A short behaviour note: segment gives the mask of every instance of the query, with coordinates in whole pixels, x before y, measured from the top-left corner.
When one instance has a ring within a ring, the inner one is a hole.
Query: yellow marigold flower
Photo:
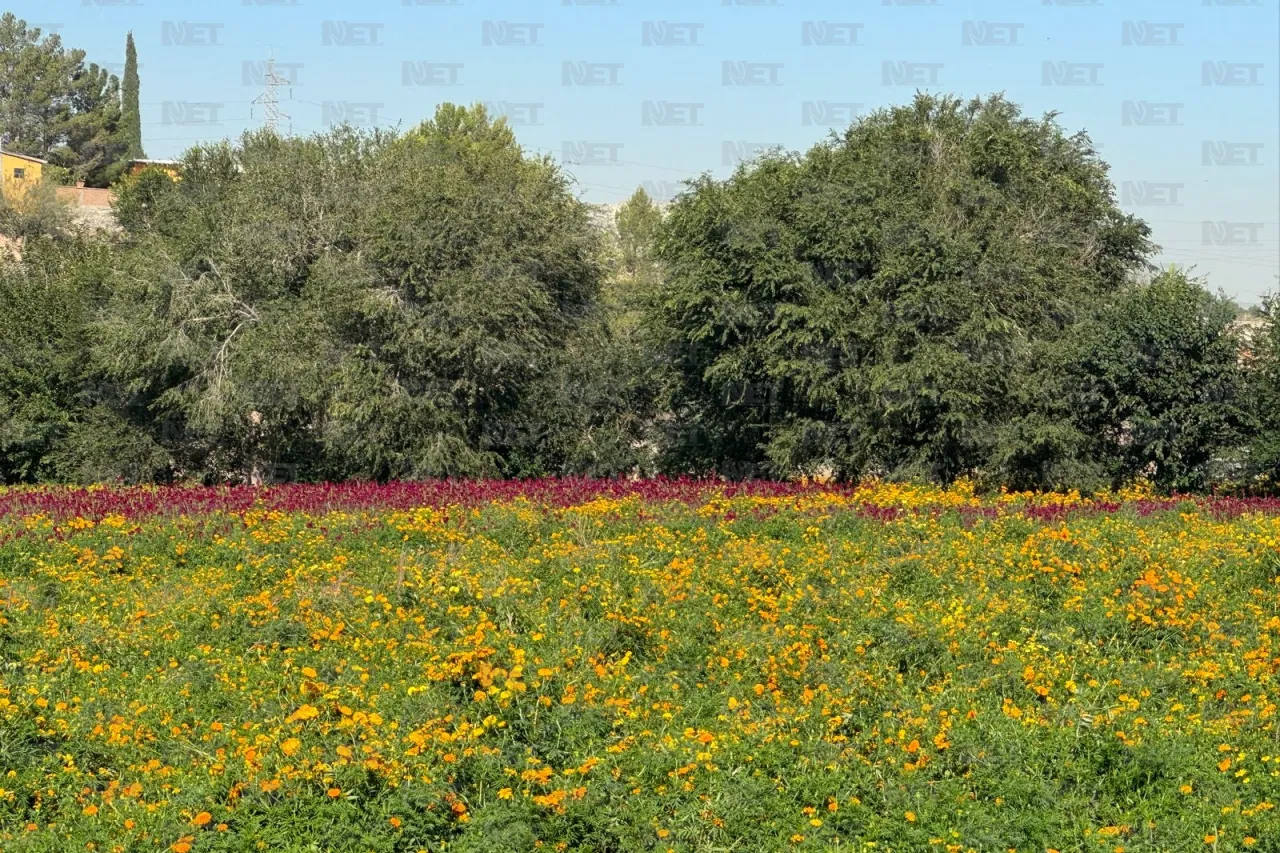
[[[195,816],[192,820],[192,823],[196,826],[204,826],[212,821],[212,814],[206,811],[202,811]]]
[[[286,719],[286,722],[303,721],[309,720],[318,717],[320,713],[318,709],[313,706],[305,703]]]

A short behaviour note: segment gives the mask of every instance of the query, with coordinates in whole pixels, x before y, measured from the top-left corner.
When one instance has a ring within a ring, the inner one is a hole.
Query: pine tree
[[[127,158],[138,159],[145,156],[142,140],[139,97],[139,77],[137,67],[137,56],[133,37],[131,32],[127,35],[125,65],[122,84],[122,106],[124,131],[128,145]]]

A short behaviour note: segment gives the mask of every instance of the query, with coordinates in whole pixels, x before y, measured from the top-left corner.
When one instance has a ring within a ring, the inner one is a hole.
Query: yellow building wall
[[[161,170],[171,178],[175,180],[180,180],[180,175],[177,167],[168,165],[158,164],[151,164],[134,162],[130,164],[129,169],[130,174],[135,176],[139,174],[147,168],[153,168]]]
[[[20,198],[25,195],[29,188],[36,186],[41,182],[43,164],[12,155],[7,152],[0,152],[0,189],[6,198],[11,199]],[[21,170],[22,174],[20,178],[16,176],[15,170]]]

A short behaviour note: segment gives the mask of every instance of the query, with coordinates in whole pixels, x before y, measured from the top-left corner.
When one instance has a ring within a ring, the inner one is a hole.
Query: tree
[[[122,131],[119,82],[117,78],[94,64],[78,69],[72,81],[71,100],[72,111],[64,126],[61,142],[47,153],[50,162],[66,169],[73,180],[83,180],[89,186],[109,186],[122,174],[128,145]]]
[[[6,148],[50,160],[54,165],[67,168],[71,176],[94,186],[105,186],[118,174],[120,161],[128,147],[121,137],[119,80],[94,64],[84,65],[85,52],[65,49],[56,33],[46,36],[9,12],[0,17],[0,138]]]
[[[106,300],[105,271],[115,262],[110,245],[97,241],[36,237],[25,243],[22,263],[0,261],[0,409],[0,482],[125,480],[150,481],[167,467],[168,457],[148,433],[147,410],[132,405],[124,391],[103,378],[94,360],[93,319]]]
[[[1084,134],[1067,135],[1051,115],[1033,121],[1000,96],[969,101],[920,94],[911,105],[875,112],[802,156],[777,153],[740,168],[727,182],[701,177],[669,210],[660,246],[667,279],[659,314],[672,335],[668,358],[678,382],[670,403],[682,440],[673,444],[670,464],[681,469],[764,464],[776,474],[829,466],[842,475],[926,476],[944,481],[990,468],[997,450],[998,428],[1028,414],[1022,389],[1031,374],[1034,342],[1058,338],[1089,302],[1120,287],[1151,253],[1146,224],[1120,212],[1104,165]]]
[[[1280,295],[1272,294],[1264,300],[1262,312],[1263,323],[1253,333],[1249,342],[1250,354],[1246,362],[1253,405],[1258,418],[1258,428],[1250,443],[1250,467],[1261,489],[1274,494],[1280,492]]]
[[[643,262],[652,258],[656,245],[656,238],[662,222],[661,212],[643,188],[638,188],[628,201],[622,204],[614,216],[623,266],[629,272],[634,275]]]
[[[1227,298],[1214,295],[1180,269],[1168,269],[1146,284],[1131,284],[1104,301],[1095,314],[1074,328],[1058,351],[1064,382],[1057,385],[1065,416],[1087,440],[1082,454],[1103,467],[1114,485],[1144,476],[1166,490],[1192,491],[1206,488],[1214,479],[1215,462],[1225,467],[1253,430],[1243,370],[1240,365],[1241,342],[1232,328],[1238,309]]]
[[[122,111],[121,122],[127,147],[125,156],[129,159],[145,158],[141,125],[140,101],[140,86],[136,50],[132,33],[128,32],[126,43],[126,55],[122,83]]]
[[[570,421],[543,393],[591,312],[599,287],[598,236],[554,161],[525,156],[504,121],[491,121],[483,109],[443,105],[431,119],[405,134],[359,134],[346,128],[302,140],[261,133],[187,152],[181,182],[125,181],[118,205],[132,245],[99,328],[101,362],[112,380],[146,397],[157,418],[166,421],[177,468],[218,478],[255,478],[274,464],[302,464],[304,476],[381,478],[545,472],[594,455],[577,453],[569,436],[544,442],[544,430]]]

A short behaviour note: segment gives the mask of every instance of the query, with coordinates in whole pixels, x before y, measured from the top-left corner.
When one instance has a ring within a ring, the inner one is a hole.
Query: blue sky
[[[1150,221],[1167,263],[1192,264],[1216,287],[1248,304],[1277,287],[1280,257],[1280,0],[608,0],[47,0],[11,0],[4,6],[34,25],[54,26],[67,44],[85,49],[90,60],[119,67],[126,31],[133,30],[140,54],[144,132],[149,157],[174,157],[198,141],[231,136],[263,122],[259,63],[274,53],[280,78],[294,82],[279,91],[284,127],[296,133],[318,132],[334,121],[408,127],[429,116],[440,101],[487,102],[510,115],[522,144],[564,160],[588,202],[618,201],[643,184],[658,196],[672,194],[681,180],[704,171],[727,176],[736,160],[767,144],[803,151],[856,112],[910,100],[916,88],[969,96],[1002,91],[1033,115],[1055,109],[1067,130],[1087,130],[1109,163],[1124,207]]]

